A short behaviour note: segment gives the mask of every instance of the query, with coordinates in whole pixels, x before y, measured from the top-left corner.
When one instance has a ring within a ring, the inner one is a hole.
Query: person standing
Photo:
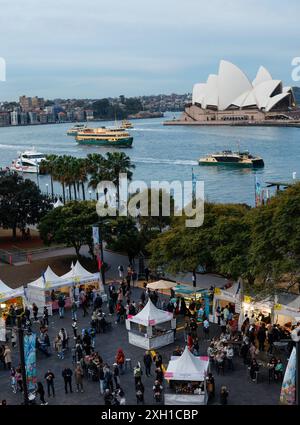
[[[59,335],[61,339],[62,343],[62,348],[63,352],[67,347],[68,339],[67,331],[63,328],[61,328],[60,332],[59,330]]]
[[[36,304],[34,302],[32,305],[32,309],[35,323],[37,321],[39,320],[37,318],[38,314],[38,310],[39,310]]]
[[[227,405],[228,403],[228,399],[227,401],[229,393],[226,386],[222,386],[220,394],[220,399],[221,405]]]
[[[9,370],[11,369],[11,364],[12,360],[11,351],[8,345],[6,345],[5,348],[3,355],[3,356],[5,363],[6,368]]]
[[[264,347],[266,338],[266,330],[264,322],[260,327],[257,333],[257,337],[259,344],[259,351],[264,351]]]
[[[114,363],[113,366],[113,371],[112,369],[113,377],[115,384],[115,385],[117,389],[120,385],[120,371],[117,363]]]
[[[59,312],[60,319],[61,318],[65,317],[64,316],[65,303],[65,299],[63,295],[61,295],[58,300]]]
[[[75,300],[76,299],[73,299],[71,307],[72,320],[76,322],[77,320],[77,308],[78,310],[77,304]]]
[[[46,403],[44,396],[45,398],[45,393],[44,388],[41,382],[38,382],[37,384],[37,388],[36,392],[38,393],[40,397],[41,405],[47,405],[48,403],[47,401]]]
[[[143,383],[141,381],[137,383],[136,388],[136,396],[137,404],[142,403],[140,404],[144,404],[144,391],[145,391]]]
[[[121,280],[123,279],[124,275],[124,269],[123,265],[119,265],[118,268],[119,276]]]
[[[104,392],[104,374],[103,367],[104,366],[100,365],[99,372],[99,380],[100,392],[103,396]]]
[[[77,338],[77,333],[78,329],[77,322],[74,318],[73,320],[72,327],[75,341]]]
[[[45,325],[49,326],[49,314],[47,306],[44,306],[43,318],[44,322]]]
[[[77,367],[76,365],[74,376],[75,374],[75,380],[77,388],[77,390],[75,391],[79,392],[79,389],[83,394],[83,377],[84,375],[83,370],[80,364],[80,362],[77,362]]]
[[[151,375],[152,357],[149,351],[146,351],[143,359],[145,367],[145,372],[147,377],[151,376]]]
[[[51,391],[52,389],[52,394],[54,398],[55,396],[54,381],[55,377],[53,373],[49,368],[47,372],[44,376],[45,381],[46,380],[47,385],[48,397],[52,396],[51,395]]]
[[[65,368],[62,372],[62,376],[64,380],[65,392],[67,395],[68,391],[68,385],[71,394],[73,392],[72,387],[72,377],[73,373],[71,369],[69,368]]]
[[[144,268],[145,278],[148,283],[149,279],[149,273],[150,275],[149,268],[147,267]]]
[[[136,387],[138,383],[141,382],[142,376],[142,371],[141,366],[139,361],[134,369],[134,375],[135,385]]]
[[[209,338],[209,329],[210,325],[208,320],[206,318],[203,323],[204,339],[208,340]]]

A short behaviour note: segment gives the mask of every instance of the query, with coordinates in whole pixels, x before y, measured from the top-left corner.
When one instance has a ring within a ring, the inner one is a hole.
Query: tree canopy
[[[17,228],[24,231],[27,225],[36,225],[44,215],[52,208],[49,200],[46,196],[42,194],[40,190],[34,182],[28,179],[24,179],[16,173],[12,173],[8,171],[0,175],[0,225],[4,228],[12,229],[14,239],[15,238]]]

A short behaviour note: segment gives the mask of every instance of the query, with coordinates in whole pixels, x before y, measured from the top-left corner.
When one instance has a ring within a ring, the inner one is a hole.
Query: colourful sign
[[[282,310],[282,305],[280,304],[274,304],[274,310],[278,311]]]
[[[214,294],[217,295],[221,295],[221,289],[219,288],[215,288],[214,290]]]
[[[281,390],[280,400],[281,404],[288,405],[296,405],[296,347],[294,347],[289,359],[284,378]]]
[[[33,333],[32,334],[24,336],[24,348],[25,364],[26,372],[27,386],[29,391],[37,389],[36,388],[37,379],[36,362],[36,335],[37,334]]]
[[[248,304],[250,304],[252,300],[253,299],[249,296],[244,296],[244,302]]]

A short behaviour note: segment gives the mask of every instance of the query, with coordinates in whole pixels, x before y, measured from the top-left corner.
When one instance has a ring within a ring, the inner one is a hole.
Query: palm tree
[[[92,190],[96,190],[99,183],[100,182],[104,180],[107,180],[109,176],[108,176],[106,160],[101,154],[97,154],[93,153],[95,154],[90,154],[87,156],[86,163],[86,171],[89,176],[89,180],[88,187],[94,189]],[[96,192],[97,200],[98,198],[98,193]]]
[[[63,196],[63,201],[65,204],[66,199],[65,192],[65,187],[68,181],[66,171],[66,156],[58,156],[54,164],[53,175],[53,179],[56,181],[60,182],[62,186]]]
[[[113,182],[117,189],[117,202],[119,205],[119,174],[122,173],[127,174],[127,179],[131,182],[133,173],[132,170],[136,167],[131,161],[129,157],[123,152],[113,152],[115,153],[107,152],[106,165],[108,173],[109,178],[107,179]]]
[[[45,160],[42,160],[39,167],[41,173],[44,174],[48,174],[50,175],[51,187],[51,193],[52,201],[54,198],[53,179],[54,172],[55,168],[55,163],[58,157],[57,155],[51,154],[52,155],[47,155]]]

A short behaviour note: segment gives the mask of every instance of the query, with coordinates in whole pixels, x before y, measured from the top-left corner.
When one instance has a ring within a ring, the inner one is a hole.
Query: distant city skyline
[[[0,33],[1,40],[0,55],[6,62],[6,82],[0,82],[0,101],[17,101],[20,95],[44,97],[48,99],[61,98],[92,98],[115,97],[123,93],[126,97],[166,93],[187,93],[192,91],[193,84],[204,80],[211,71],[217,73],[219,60],[223,58],[238,64],[252,80],[261,64],[267,67],[274,78],[283,80],[284,84],[294,86],[300,84],[292,80],[292,59],[300,55],[299,2],[295,0],[284,2],[277,0],[254,0],[247,2],[232,0],[187,0],[181,2],[153,0],[149,2],[134,0],[108,2],[101,0],[56,0],[42,4],[37,0],[26,0],[26,8],[21,0],[1,0]]]

